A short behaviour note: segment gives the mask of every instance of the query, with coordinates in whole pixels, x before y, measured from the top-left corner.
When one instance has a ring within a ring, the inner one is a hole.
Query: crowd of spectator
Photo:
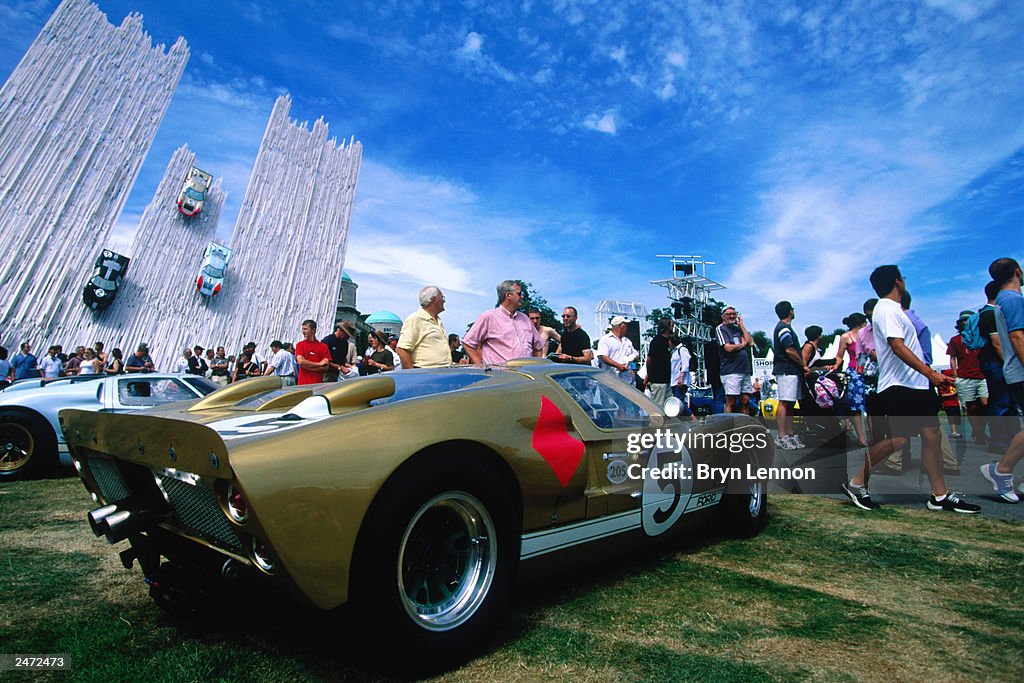
[[[858,446],[869,449],[863,468],[842,488],[854,504],[867,511],[877,508],[866,489],[869,473],[884,462],[891,467],[906,450],[909,436],[921,436],[923,465],[933,487],[928,507],[974,513],[978,509],[944,487],[941,454],[950,452],[946,433],[939,429],[938,411],[946,411],[952,439],[970,438],[1004,458],[981,469],[1003,499],[1017,503],[1012,471],[1024,454],[1024,438],[1018,421],[1024,401],[1024,306],[1021,302],[1021,270],[1016,260],[1003,257],[988,268],[992,279],[984,288],[987,304],[978,310],[962,310],[947,349],[951,368],[943,373],[932,369],[931,331],[911,307],[912,299],[897,265],[881,266],[869,278],[877,296],[864,301],[863,310],[844,317],[836,358],[822,359],[822,326],[806,326],[803,343],[793,325],[797,312],[791,301],[779,301],[774,308],[778,322],[772,334],[774,390],[766,377],[754,377],[752,367],[753,338],[736,308],[724,306],[714,340],[703,348],[713,393],[710,412],[757,414],[759,404],[770,396],[776,398],[777,447],[786,451],[807,447],[792,426],[798,400],[813,401],[817,377],[842,372],[843,397],[834,404],[854,432]],[[519,281],[507,280],[497,285],[497,305],[481,314],[462,339],[446,332],[440,318],[446,297],[436,285],[421,289],[418,309],[405,319],[400,337],[371,331],[363,356],[356,349],[357,330],[351,322],[338,322],[331,333],[318,339],[316,320],[304,320],[300,327],[302,339],[295,344],[272,340],[265,359],[252,341],[230,356],[222,345],[185,347],[169,371],[204,376],[221,385],[267,375],[278,375],[284,385],[339,381],[408,368],[440,367],[456,364],[500,364],[523,356],[546,357],[559,363],[593,365],[645,390],[660,405],[673,396],[682,400],[682,415],[692,417],[687,394],[693,382],[694,355],[691,341],[678,336],[672,318],[661,318],[638,373],[639,352],[628,335],[629,320],[616,315],[595,344],[579,324],[577,308],[568,305],[562,312],[563,332],[541,324],[541,310],[519,311],[526,296]],[[142,342],[126,360],[118,347],[108,352],[99,340],[91,347],[79,346],[70,354],[54,344],[38,359],[27,341],[10,359],[7,348],[0,347],[0,377],[10,381],[29,378],[155,372],[147,344]],[[962,433],[961,413],[968,417]]]

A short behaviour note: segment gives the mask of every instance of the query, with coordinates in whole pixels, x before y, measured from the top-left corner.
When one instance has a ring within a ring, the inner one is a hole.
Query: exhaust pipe
[[[104,521],[107,527],[106,536],[109,543],[113,544],[125,539],[130,535],[146,529],[155,524],[161,517],[160,513],[146,509],[139,510],[119,510],[106,517]]]
[[[109,516],[117,511],[117,505],[111,504],[96,509],[89,512],[87,516],[90,526],[95,536],[99,537],[105,534],[109,529],[106,521]]]

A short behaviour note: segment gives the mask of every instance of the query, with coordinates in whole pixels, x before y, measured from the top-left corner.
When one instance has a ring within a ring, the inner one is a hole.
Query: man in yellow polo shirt
[[[444,309],[445,297],[437,286],[426,286],[419,294],[420,309],[413,313],[404,320],[396,351],[401,359],[403,368],[446,367],[452,364],[447,335],[439,319],[439,315]]]

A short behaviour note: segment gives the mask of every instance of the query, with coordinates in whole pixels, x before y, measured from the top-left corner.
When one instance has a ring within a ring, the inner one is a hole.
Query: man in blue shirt
[[[716,329],[716,336],[720,350],[720,373],[726,396],[725,413],[735,412],[748,413],[750,396],[753,391],[752,382],[752,364],[750,352],[754,345],[752,337],[745,327],[742,318],[733,306],[727,306],[722,313],[723,322]]]
[[[773,344],[774,360],[773,373],[776,378],[778,394],[777,420],[778,430],[776,445],[785,450],[793,450],[806,447],[793,431],[792,414],[796,402],[800,399],[802,379],[810,374],[810,369],[804,362],[799,351],[800,345],[797,335],[791,324],[795,317],[795,309],[789,301],[779,301],[774,308],[779,321],[773,333]]]
[[[14,380],[31,378],[37,376],[37,360],[35,356],[30,353],[30,345],[27,341],[21,344],[20,353],[12,357],[11,364],[14,369]]]
[[[999,258],[990,265],[989,273],[1000,288],[995,301],[995,320],[1003,356],[1003,373],[1011,399],[1020,406],[1024,406],[1024,297],[1022,293],[1022,271],[1018,262],[1011,258]],[[1001,461],[981,466],[981,473],[992,483],[995,490],[1004,500],[1015,503],[1019,501],[1019,493],[1024,493],[1024,482],[1015,492],[1013,486],[1013,468],[1024,456],[1024,432],[1020,432],[1016,416],[996,418],[1009,421],[1013,431],[1017,431]]]

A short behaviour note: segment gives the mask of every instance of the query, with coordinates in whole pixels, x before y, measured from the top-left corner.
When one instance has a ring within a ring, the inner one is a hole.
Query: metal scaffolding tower
[[[647,318],[648,310],[644,304],[635,302],[627,302],[607,299],[600,302],[594,311],[594,340],[598,339],[606,333],[610,321],[613,317],[622,316],[631,320],[636,320],[639,324],[641,338],[648,325]],[[642,353],[643,349],[638,349]]]
[[[708,385],[704,353],[704,344],[714,339],[713,327],[705,322],[705,309],[709,304],[710,292],[725,289],[725,286],[708,278],[706,272],[707,266],[716,264],[711,261],[703,261],[700,255],[667,255],[663,254],[656,257],[668,259],[672,266],[672,278],[652,281],[652,283],[667,289],[677,333],[693,340],[693,353],[697,363],[697,369],[694,375],[693,386],[705,389]]]

